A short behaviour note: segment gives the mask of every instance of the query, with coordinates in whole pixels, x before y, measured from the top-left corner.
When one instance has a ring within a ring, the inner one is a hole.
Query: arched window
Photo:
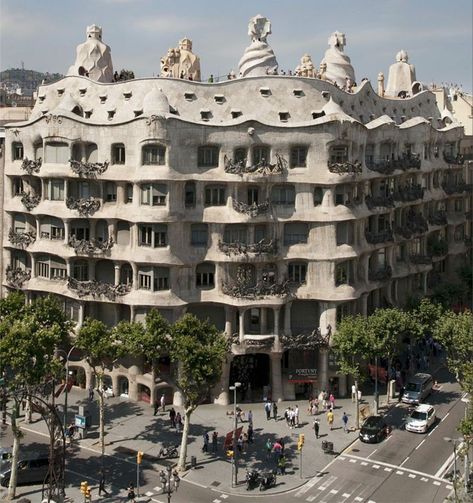
[[[165,165],[166,147],[159,145],[150,144],[143,146],[142,151],[142,165]]]

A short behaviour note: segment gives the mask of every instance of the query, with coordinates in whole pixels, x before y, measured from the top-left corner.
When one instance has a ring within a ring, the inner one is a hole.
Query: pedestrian
[[[404,386],[401,386],[398,397],[398,402],[400,403],[402,400],[403,395],[405,390]]]
[[[289,413],[289,409],[291,408],[287,407],[286,408],[284,413],[284,417],[286,421],[287,426],[290,426]]]
[[[249,410],[247,417],[248,424],[252,426],[253,426],[253,414],[251,410]]]
[[[272,405],[273,418],[276,422],[278,419],[278,415],[277,417],[278,412],[278,408],[276,403],[274,401]]]
[[[294,411],[291,407],[289,411],[290,425],[291,430],[295,425],[295,409]]]
[[[265,403],[264,408],[265,408],[266,416],[267,420],[270,420],[271,410],[271,401],[267,400]]]
[[[182,418],[180,412],[177,412],[175,422],[176,420],[176,430],[179,434],[182,430]]]
[[[278,467],[280,471],[281,475],[285,475],[286,465],[286,458],[284,454],[282,454],[279,456],[278,463]]]
[[[330,425],[330,430],[333,430],[334,414],[332,410],[329,410],[327,413],[327,420],[329,427]]]
[[[270,439],[268,438],[265,444],[266,450],[266,459],[270,459],[269,458],[271,455],[273,445]]]
[[[176,412],[174,408],[172,407],[169,413],[170,423],[171,428],[175,428],[176,426],[175,417],[176,419]]]
[[[281,436],[278,441],[281,446],[281,453],[284,453],[285,448],[285,444],[283,439]]]
[[[208,83],[213,83],[214,81],[214,77],[212,73],[208,79]]]
[[[66,438],[68,439],[69,443],[69,445],[72,445],[75,433],[75,425],[72,423],[71,423],[66,430]]]
[[[316,398],[313,400],[312,411],[312,415],[315,415],[319,413],[319,403],[318,398]]]
[[[89,401],[93,401],[94,397],[94,390],[93,386],[89,386],[88,391],[88,399]]]
[[[278,460],[280,456],[282,453],[282,445],[278,442],[280,441],[276,441],[273,446],[272,450],[273,450],[275,462],[276,466],[277,466]]]
[[[348,426],[347,428],[348,421],[348,417],[346,413],[344,412],[342,417],[343,427],[345,433],[348,433]]]
[[[130,482],[127,489],[128,493],[127,498],[128,501],[135,501],[135,495],[134,486],[132,482]]]
[[[362,401],[362,394],[361,390],[358,389],[358,402],[361,403]]]
[[[180,482],[180,478],[176,469],[175,469],[172,474],[173,477],[174,487],[176,493],[179,487]]]
[[[212,435],[212,449],[215,454],[217,452],[218,442],[218,434],[215,430]]]
[[[242,447],[244,452],[247,451],[248,446],[248,442],[249,442],[247,433],[243,433],[242,436]]]
[[[335,398],[333,394],[334,393],[330,393],[329,400],[330,406],[332,410],[335,408]]]
[[[243,438],[241,434],[237,440],[237,448],[239,453],[241,454],[243,449]]]
[[[250,423],[250,425],[248,425],[247,433],[248,437],[248,441],[249,443],[253,443],[253,436],[254,434],[253,427]]]
[[[107,497],[109,494],[105,488],[105,474],[103,469],[100,469],[99,474],[100,474],[99,485],[99,493],[98,491],[99,496],[101,496],[103,492]]]
[[[351,392],[352,402],[354,403],[356,399],[356,388],[355,384],[352,384],[351,388]]]
[[[313,423],[313,426],[316,438],[317,440],[319,437],[319,429],[320,425],[319,420],[320,419],[316,418]]]
[[[203,441],[202,452],[204,452],[208,453],[209,440],[209,436],[207,432],[206,431],[203,435]]]
[[[159,404],[157,400],[154,403],[154,411],[153,415],[156,416],[158,412],[159,408]]]
[[[163,412],[165,412],[165,408],[166,402],[164,392],[161,396],[160,400],[160,404]]]
[[[294,411],[294,426],[297,427],[299,426],[299,409],[298,405],[296,405]]]

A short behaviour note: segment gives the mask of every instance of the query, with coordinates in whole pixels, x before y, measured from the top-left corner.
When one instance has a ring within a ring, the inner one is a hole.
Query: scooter
[[[177,446],[173,445],[175,446],[162,446],[158,454],[158,458],[170,458],[177,457],[178,455],[178,450]]]
[[[262,491],[267,489],[276,485],[276,473],[273,471],[272,473],[268,473],[262,476],[259,489]]]
[[[250,470],[247,469],[246,474],[246,489],[249,490],[254,488],[259,484],[260,480],[260,475],[258,471],[254,469]]]

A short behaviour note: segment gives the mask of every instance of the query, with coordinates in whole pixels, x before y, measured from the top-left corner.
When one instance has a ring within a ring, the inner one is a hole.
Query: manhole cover
[[[213,481],[210,485],[210,486],[217,487],[221,484],[221,482],[215,481]]]

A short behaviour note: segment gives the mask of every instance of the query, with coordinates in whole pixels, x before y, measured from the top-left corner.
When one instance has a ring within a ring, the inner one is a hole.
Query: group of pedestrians
[[[270,420],[272,416],[274,420],[277,421],[278,419],[278,408],[276,402],[272,402],[271,400],[266,400],[264,406],[265,411],[266,415],[266,420]]]
[[[290,406],[285,409],[284,415],[286,422],[287,426],[291,429],[294,428],[299,427],[299,408],[297,404],[294,408],[290,407]]]
[[[275,465],[276,470],[279,471],[283,476],[286,472],[287,459],[284,452],[285,448],[284,438],[277,439],[274,443],[268,437],[265,443],[266,457],[267,460],[273,458]]]

